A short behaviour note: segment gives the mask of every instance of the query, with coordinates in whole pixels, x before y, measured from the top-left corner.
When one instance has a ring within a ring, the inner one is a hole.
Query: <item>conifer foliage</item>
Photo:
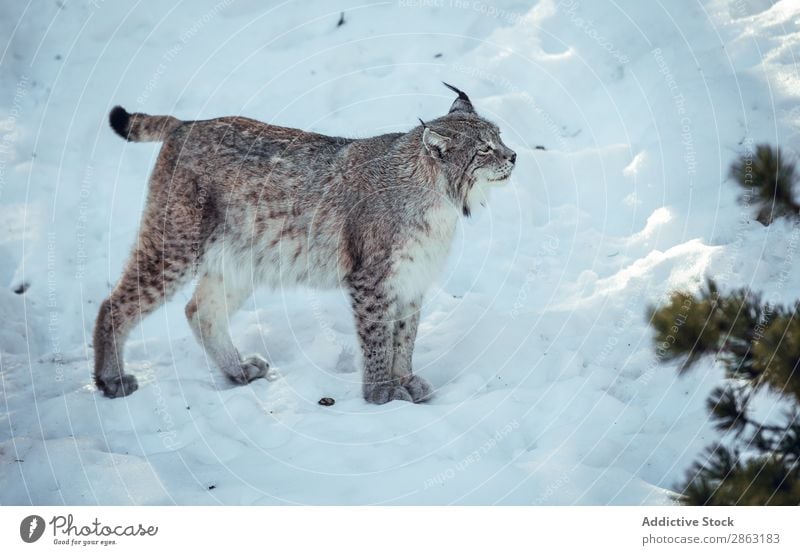
[[[651,323],[655,330],[656,350],[663,360],[682,359],[680,370],[685,372],[705,355],[714,356],[723,364],[726,374],[725,384],[715,389],[706,402],[715,427],[726,432],[721,442],[708,448],[704,457],[693,466],[681,488],[680,502],[689,505],[733,505],[800,504],[800,343],[800,303],[788,307],[763,304],[758,296],[741,289],[722,296],[713,280],[709,282],[697,296],[687,292],[675,292],[666,306],[651,310]],[[757,393],[774,401],[776,410],[771,410],[768,423],[751,416],[750,405]]]
[[[704,357],[713,357],[725,368],[725,383],[713,390],[707,401],[707,407],[716,427],[725,433],[721,441],[707,448],[703,457],[693,465],[680,488],[679,500],[686,505],[800,505],[800,301],[790,306],[772,305],[748,290],[742,289],[722,295],[714,280],[709,280],[698,294],[682,291],[674,292],[665,307],[649,309],[650,322],[655,331],[656,353],[663,361],[680,360],[679,372],[686,372]],[[799,218],[800,208],[793,190],[796,179],[794,164],[786,162],[780,150],[761,144],[732,165],[729,175],[743,188],[742,203],[757,207],[757,220],[767,226],[778,217]],[[774,409],[761,418],[753,416],[752,406],[757,398],[771,402]]]
[[[739,201],[745,205],[752,205],[757,209],[756,219],[764,225],[770,225],[775,218],[788,216],[797,217],[800,213],[800,205],[797,201],[793,188],[796,184],[795,164],[786,161],[781,150],[762,143],[756,147],[754,152],[745,154],[731,166],[730,177],[744,189]]]

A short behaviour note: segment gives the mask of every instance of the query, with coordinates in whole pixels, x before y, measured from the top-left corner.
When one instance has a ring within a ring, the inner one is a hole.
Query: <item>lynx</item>
[[[123,350],[126,337],[138,321],[167,301],[181,286],[196,278],[197,286],[185,311],[192,331],[212,362],[234,382],[244,384],[267,375],[269,364],[259,355],[241,357],[228,332],[229,318],[252,293],[254,286],[280,287],[300,284],[316,288],[345,288],[351,301],[363,358],[363,395],[367,402],[380,404],[395,400],[422,402],[432,395],[432,385],[412,372],[412,356],[423,296],[445,262],[459,215],[469,216],[476,203],[484,201],[488,188],[508,181],[517,155],[503,143],[497,126],[478,115],[466,93],[444,83],[458,95],[446,115],[407,131],[362,139],[342,138],[271,125],[239,116],[199,121],[182,121],[172,117],[129,113],[117,105],[109,114],[110,127],[128,141],[163,141],[149,184],[148,196],[137,240],[122,275],[107,299],[101,304],[94,331],[95,384],[108,398],[127,396],[139,388],[134,376],[123,372]]]

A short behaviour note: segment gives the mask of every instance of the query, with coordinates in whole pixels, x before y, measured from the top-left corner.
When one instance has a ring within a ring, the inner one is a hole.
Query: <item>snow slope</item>
[[[711,274],[726,288],[753,285],[774,302],[800,298],[800,272],[795,272],[799,231],[784,221],[763,228],[738,203],[726,171],[736,155],[762,141],[780,145],[790,154],[800,147],[800,76],[797,63],[800,11],[793,0],[637,2],[396,0],[392,2],[216,0],[178,3],[38,2],[0,5],[0,321],[0,504],[73,504],[663,504],[692,461],[715,436],[704,409],[705,396],[723,375],[711,360],[684,378],[655,356],[645,311],[676,287],[696,288]],[[140,390],[128,399],[106,400],[91,386],[91,330],[96,310],[117,277],[133,241],[157,145],[124,143],[105,124],[110,106],[193,119],[236,114],[331,134],[359,136],[402,130],[445,112],[453,98],[442,79],[468,91],[480,113],[498,122],[519,160],[510,186],[495,192],[487,211],[461,223],[447,269],[426,300],[414,361],[416,371],[436,385],[436,397],[427,404],[368,405],[360,398],[360,363],[349,309],[343,294],[302,290],[259,292],[234,320],[233,334],[242,351],[266,354],[278,378],[233,388],[208,366],[182,315],[190,290],[183,291],[133,333],[126,354],[127,365],[139,378]],[[323,395],[337,399],[333,408],[316,404]]]

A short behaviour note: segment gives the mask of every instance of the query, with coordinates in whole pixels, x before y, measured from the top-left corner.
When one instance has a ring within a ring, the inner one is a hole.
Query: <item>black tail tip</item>
[[[115,106],[111,111],[109,115],[109,121],[110,125],[115,132],[127,140],[129,140],[128,135],[130,115],[125,109],[120,106]]]

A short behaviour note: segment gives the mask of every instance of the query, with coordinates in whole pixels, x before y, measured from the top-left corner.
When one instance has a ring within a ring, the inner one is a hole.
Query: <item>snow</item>
[[[3,3],[0,96],[0,340],[0,504],[665,504],[689,466],[715,437],[703,403],[722,376],[722,370],[708,359],[685,377],[656,355],[645,312],[679,286],[696,290],[711,275],[726,289],[751,285],[775,303],[800,299],[798,228],[783,220],[763,228],[736,200],[738,192],[727,176],[735,156],[761,141],[779,145],[792,155],[800,143],[800,74],[797,67],[800,10],[793,0],[637,2],[401,0],[388,2],[212,0],[178,4],[144,1],[125,8],[99,1]],[[506,143],[519,154],[510,184],[493,192],[487,208],[468,221],[461,218],[447,267],[425,301],[413,366],[434,384],[437,395],[427,404],[367,405],[360,396],[360,357],[345,294],[297,290],[260,291],[233,321],[233,335],[243,353],[263,353],[278,377],[235,388],[207,363],[182,314],[191,290],[184,290],[132,333],[126,354],[127,367],[139,377],[140,391],[125,399],[105,400],[91,384],[91,331],[98,304],[111,289],[133,242],[158,144],[125,144],[105,122],[111,106],[194,119],[236,114],[324,133],[359,136],[402,130],[443,113],[454,97],[439,81],[467,90],[480,113],[500,124]],[[318,406],[321,396],[337,399],[333,407]],[[23,296],[11,291],[28,283]]]

